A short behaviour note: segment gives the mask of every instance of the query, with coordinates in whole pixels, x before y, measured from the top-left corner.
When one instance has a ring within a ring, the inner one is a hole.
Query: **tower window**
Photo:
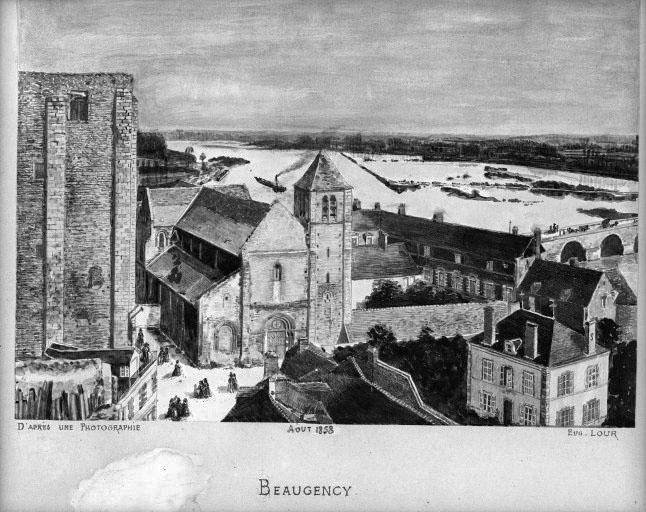
[[[330,249],[328,246],[327,251],[327,256],[329,259],[330,255]],[[605,300],[605,297],[604,298]],[[605,305],[604,306],[605,308]]]
[[[274,280],[277,281],[281,281],[282,279],[282,268],[280,264],[276,264],[274,267]]]
[[[88,121],[88,93],[80,91],[72,91],[70,94],[70,114],[69,119],[73,121]]]
[[[329,206],[328,196],[323,196],[322,203],[322,218],[323,222],[328,220]]]
[[[330,283],[330,275],[329,273],[330,272],[326,273],[326,283]]]
[[[333,194],[330,197],[330,220],[334,221],[336,220],[337,212],[337,205],[336,198]]]
[[[166,234],[163,232],[159,232],[157,241],[158,241],[157,245],[160,250],[165,248],[167,241]]]

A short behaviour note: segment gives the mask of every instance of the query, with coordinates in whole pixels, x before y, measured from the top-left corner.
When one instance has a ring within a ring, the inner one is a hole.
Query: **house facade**
[[[533,262],[518,288],[517,294],[523,308],[547,316],[553,317],[559,322],[581,333],[584,331],[585,323],[594,318],[600,319],[607,318],[615,320],[617,307],[615,303],[619,294],[606,274],[601,271],[545,260],[538,260]]]
[[[596,318],[587,323],[584,335],[551,318],[532,311],[520,309],[496,323],[492,309],[485,310],[484,331],[469,341],[467,388],[467,407],[482,417],[495,417],[504,425],[547,426],[597,426],[602,424],[607,414],[609,352],[597,342]]]

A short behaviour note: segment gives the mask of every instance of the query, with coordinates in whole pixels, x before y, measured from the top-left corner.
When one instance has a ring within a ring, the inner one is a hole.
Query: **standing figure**
[[[143,328],[139,328],[136,341],[136,348],[141,349],[144,343],[144,335],[142,329]]]
[[[232,379],[233,387],[233,391],[236,392],[238,391],[238,386],[237,377],[235,373],[232,373]]]
[[[231,393],[232,391],[233,393],[233,375],[230,371],[228,379],[227,392]]]
[[[203,382],[203,397],[205,398],[209,398],[211,395],[210,387],[208,382],[206,378],[204,378],[202,382]]]
[[[187,398],[184,398],[181,404],[180,411],[181,411],[180,415],[183,417],[188,417],[190,413],[189,412],[189,407]]]
[[[182,374],[181,367],[178,359],[176,361],[172,374],[173,377],[181,376]]]

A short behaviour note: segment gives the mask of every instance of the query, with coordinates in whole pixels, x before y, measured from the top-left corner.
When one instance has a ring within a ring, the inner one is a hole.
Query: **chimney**
[[[568,262],[570,266],[577,267],[578,265],[578,261],[577,257],[571,257]]]
[[[524,340],[525,352],[525,357],[534,360],[538,355],[538,324],[528,321],[526,323]]]
[[[279,371],[278,357],[275,353],[270,351],[265,354],[264,365],[264,378],[270,377],[278,373]]]
[[[494,310],[492,306],[488,305],[484,307],[484,335],[483,344],[491,346],[495,343],[496,339],[496,335],[494,321]]]
[[[356,211],[357,210],[361,210],[361,202],[358,198],[354,198],[353,202],[352,209]]]
[[[401,215],[406,215],[406,207],[405,203],[400,203],[398,207],[398,214]]]
[[[541,252],[542,234],[541,229],[537,227],[537,228],[534,229],[534,251],[536,259],[540,259],[541,257]]]
[[[586,322],[584,332],[586,346],[585,347],[585,353],[588,355],[594,354],[596,351],[597,335],[597,319],[595,318],[590,321]]]
[[[512,234],[514,235],[518,235],[519,231],[519,230],[518,226],[513,226],[512,229]]]
[[[304,338],[300,338],[298,342],[299,348],[299,352],[301,352],[305,350],[309,347],[309,341],[307,337],[302,337]]]
[[[386,250],[388,246],[388,235],[384,232],[380,230],[378,234],[378,239],[377,237],[378,243],[378,247],[384,250]]]
[[[379,202],[376,202],[374,205],[374,210],[378,210],[377,211],[381,210],[381,206]]]
[[[434,212],[432,220],[435,222],[443,222],[444,220],[444,213],[440,211]]]

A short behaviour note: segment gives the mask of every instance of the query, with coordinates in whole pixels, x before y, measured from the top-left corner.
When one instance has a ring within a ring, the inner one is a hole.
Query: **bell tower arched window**
[[[329,208],[329,201],[327,195],[322,197],[322,218],[323,222],[328,220]]]
[[[274,267],[274,271],[273,278],[274,276],[274,281],[281,281],[282,279],[282,269],[281,265],[277,263]]]
[[[336,221],[337,211],[337,205],[336,198],[333,194],[330,197],[330,220],[332,221]]]

